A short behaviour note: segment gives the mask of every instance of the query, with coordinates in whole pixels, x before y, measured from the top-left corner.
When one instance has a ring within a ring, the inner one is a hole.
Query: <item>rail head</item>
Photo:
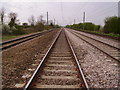
[[[50,47],[47,51],[45,55],[42,59],[36,70],[35,70],[33,74],[27,83],[24,87],[24,90],[27,90],[31,84],[33,80],[35,77],[35,76],[39,70],[42,66],[42,63],[43,65],[46,58],[51,50],[53,46],[57,40],[61,32],[61,29],[58,34],[52,43]]]
[[[89,87],[84,75],[80,65],[76,55],[71,43],[70,40],[69,40],[67,35],[65,34],[69,45],[73,54],[74,57],[77,65],[80,73],[84,82],[85,86],[87,89],[88,90],[89,90]]]

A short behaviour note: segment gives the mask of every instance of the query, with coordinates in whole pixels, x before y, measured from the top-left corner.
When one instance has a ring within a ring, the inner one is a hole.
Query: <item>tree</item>
[[[28,26],[28,23],[23,23],[23,26]]]
[[[17,17],[17,14],[12,12],[10,13],[9,14],[9,18],[14,20],[15,21]]]
[[[100,25],[95,25],[94,28],[95,31],[99,31],[101,27]]]
[[[37,22],[35,28],[38,32],[39,31],[44,30],[44,24],[40,22]]]
[[[120,18],[116,16],[111,16],[113,17],[108,17],[105,19],[104,32],[107,33],[113,33],[120,34],[120,29],[119,31],[120,25],[119,26],[120,20]]]
[[[85,30],[94,30],[95,25],[94,24],[90,22],[86,22],[85,24],[84,22],[84,26]]]
[[[85,22],[87,23],[82,23],[70,25],[67,25],[66,27],[79,30],[81,29],[82,31],[83,27],[84,25],[84,29],[89,31],[98,30],[100,29],[100,25],[94,25],[96,24],[89,22]]]
[[[0,13],[0,18],[3,26],[5,15],[5,9],[3,8],[1,8]]]
[[[12,12],[10,13],[9,14],[10,21],[9,24],[10,28],[16,25],[17,20],[18,22],[17,18],[17,14]]]
[[[37,22],[39,22],[43,23],[43,15],[40,15],[37,20]]]
[[[32,27],[33,26],[35,25],[35,17],[33,15],[28,19],[28,21]]]
[[[52,22],[51,21],[50,26],[54,26]]]
[[[53,26],[53,22],[54,21],[50,20],[49,19],[48,24]]]

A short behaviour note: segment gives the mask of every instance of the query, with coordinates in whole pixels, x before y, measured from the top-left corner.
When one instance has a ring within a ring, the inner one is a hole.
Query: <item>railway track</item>
[[[97,40],[110,45],[116,48],[119,48],[120,49],[119,45],[118,45],[120,42],[118,39],[114,39],[106,37],[93,34],[87,33],[80,31],[72,30],[73,32],[80,33],[81,34],[89,37]],[[111,43],[110,44],[110,42],[111,42]]]
[[[80,66],[73,49],[71,45],[69,40],[65,34],[64,30],[61,30],[53,42],[45,55],[37,68],[33,74],[30,79],[26,84],[24,87],[24,90],[28,89],[29,88],[84,88],[89,89],[86,81]]]
[[[44,34],[49,32],[53,30],[48,30],[50,31],[45,31],[37,33],[30,35],[19,38],[11,40],[1,43],[0,44],[0,51],[2,51],[15,46],[22,43],[33,39],[39,36],[44,35]]]
[[[108,44],[98,40],[85,35],[75,32],[69,30],[72,34],[73,32],[73,34],[81,39],[86,42],[98,49],[106,54],[112,58],[118,61],[119,63],[120,61],[120,48],[118,48],[114,46]]]

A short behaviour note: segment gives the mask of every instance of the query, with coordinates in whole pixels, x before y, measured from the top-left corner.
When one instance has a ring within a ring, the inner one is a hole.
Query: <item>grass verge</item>
[[[114,37],[120,38],[120,34],[109,33],[105,33],[98,31],[90,31],[86,30],[74,29],[75,30],[82,31],[95,33],[105,35],[109,36]]]
[[[4,35],[6,36],[2,36],[2,41],[4,41],[16,38],[24,35]]]

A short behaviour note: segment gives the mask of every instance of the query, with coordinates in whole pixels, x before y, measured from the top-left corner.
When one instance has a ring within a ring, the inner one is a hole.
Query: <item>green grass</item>
[[[100,34],[106,35],[114,37],[120,37],[120,34],[109,33],[107,34],[102,32],[94,31],[90,31],[92,32]]]
[[[120,34],[115,34],[111,33],[109,34],[105,34],[107,35],[115,37],[120,37]]]
[[[30,33],[26,33],[21,35],[2,35],[4,36],[0,37],[0,41],[2,38],[2,41],[4,41],[12,39],[17,38],[21,36],[28,35],[34,33],[38,33],[36,32],[28,32]]]
[[[37,33],[37,32],[30,32],[25,34],[19,35],[2,35],[4,36],[0,37],[0,40],[4,41],[12,39],[17,38],[21,36],[32,34]],[[37,31],[39,32],[41,31]]]
[[[23,35],[4,35],[6,36],[2,36],[2,40],[4,41],[16,38],[21,36]]]

